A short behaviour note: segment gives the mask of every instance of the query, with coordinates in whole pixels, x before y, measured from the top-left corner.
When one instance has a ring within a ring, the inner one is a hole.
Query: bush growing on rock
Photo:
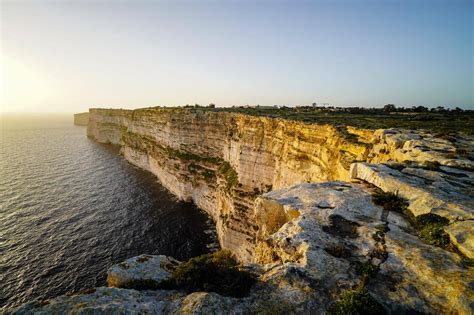
[[[386,314],[384,309],[377,301],[372,298],[366,288],[361,284],[355,289],[344,292],[341,297],[336,303],[332,305],[328,311],[329,314],[334,315],[354,315],[358,314],[371,315],[375,315]]]
[[[418,216],[414,216],[412,212],[408,208],[408,202],[397,195],[390,192],[384,192],[378,189],[372,196],[374,203],[383,207],[387,211],[392,211],[400,213],[407,219],[416,230],[418,237],[427,243],[436,246],[444,248],[448,248],[450,244],[449,235],[444,231],[443,227],[449,224],[449,220],[447,219],[431,213],[425,214]]]
[[[407,201],[401,198],[397,195],[390,192],[384,192],[381,190],[377,190],[372,197],[374,203],[383,207],[384,210],[397,212],[399,213],[403,213],[407,211],[408,203]]]
[[[379,271],[379,267],[374,265],[370,262],[356,262],[355,267],[356,272],[363,277],[364,281],[367,281],[368,278],[372,278],[376,276],[377,272]]]
[[[221,175],[226,179],[226,188],[229,192],[239,184],[238,175],[234,168],[232,167],[230,163],[225,161],[220,165],[218,170]]]
[[[224,250],[213,253],[207,254],[192,258],[178,266],[173,275],[172,280],[177,288],[182,288],[190,292],[200,291],[215,292],[222,295],[228,296],[239,297],[246,296],[256,280],[249,272],[240,269],[237,261],[229,251]]]
[[[412,223],[418,231],[418,236],[426,242],[426,243],[444,248],[448,247],[450,243],[449,235],[445,232],[443,227],[449,224],[449,220],[445,218],[432,214],[425,214],[420,216],[412,218],[413,222]]]

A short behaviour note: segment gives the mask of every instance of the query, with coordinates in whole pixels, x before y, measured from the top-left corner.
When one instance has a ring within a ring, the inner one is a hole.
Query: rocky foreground
[[[363,284],[371,296],[389,313],[410,313],[415,311],[426,313],[450,313],[469,314],[473,312],[474,294],[473,289],[474,273],[460,254],[427,244],[416,235],[416,231],[400,213],[388,212],[373,203],[371,190],[363,184],[340,182],[302,184],[268,193],[259,198],[253,215],[260,228],[260,242],[256,251],[257,264],[248,264],[244,266],[258,275],[258,282],[252,288],[248,297],[240,298],[227,297],[211,292],[199,292],[189,293],[173,290],[142,290],[126,289],[141,283],[153,283],[157,285],[169,278],[179,262],[170,257],[144,255],[130,259],[109,269],[108,276],[109,287],[97,288],[83,294],[59,297],[48,301],[30,303],[16,310],[16,314],[43,313],[147,313],[244,314],[253,313],[276,314],[299,313],[326,313],[342,295]]]
[[[132,163],[155,174],[165,187],[182,199],[193,201],[215,220],[221,247],[231,250],[242,263],[241,268],[254,275],[257,280],[245,297],[233,297],[211,292],[193,292],[166,286],[176,269],[183,265],[171,257],[141,255],[111,267],[108,272],[108,287],[94,288],[78,294],[62,296],[48,301],[36,301],[25,305],[12,312],[18,314],[110,313],[195,314],[323,314],[327,313],[344,314],[354,312],[354,305],[365,307],[363,313],[426,314],[474,314],[474,308],[474,138],[468,135],[390,129],[377,131],[325,125],[313,125],[233,114],[142,109],[133,111],[95,109],[90,112],[88,135],[97,141],[119,145],[125,158]]]

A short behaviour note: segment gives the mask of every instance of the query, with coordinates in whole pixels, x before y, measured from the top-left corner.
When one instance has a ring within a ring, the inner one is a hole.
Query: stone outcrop
[[[119,264],[113,265],[108,271],[107,284],[111,287],[131,288],[154,287],[158,287],[165,281],[170,279],[172,273],[180,262],[172,258],[161,255],[144,255],[133,257]]]
[[[84,294],[60,297],[47,301],[29,303],[16,310],[15,314],[31,314],[36,312],[85,314],[93,312],[171,314],[244,314],[248,313],[277,314],[299,313],[304,314],[325,314],[346,291],[361,285],[365,286],[371,297],[380,303],[387,312],[398,314],[420,312],[431,314],[471,314],[474,310],[472,285],[474,274],[472,267],[464,266],[459,255],[424,243],[413,233],[408,222],[397,213],[385,213],[384,209],[374,204],[369,189],[363,184],[336,181],[324,183],[306,183],[267,193],[259,197],[251,215],[257,227],[255,258],[260,264],[246,264],[246,268],[258,275],[258,283],[254,285],[247,297],[239,298],[228,297],[210,292],[199,292],[189,293],[172,290],[145,290],[139,291],[127,288],[127,280],[118,286],[122,288],[98,288]],[[117,270],[127,270],[123,278],[137,280],[147,280],[167,273],[163,269],[163,262],[177,263],[173,259],[162,256],[142,256],[112,267],[109,271],[109,279],[116,277]]]
[[[409,224],[396,213],[383,214],[383,210],[372,203],[371,196],[363,186],[339,182],[316,184],[304,184],[263,195],[255,209],[257,220],[262,226],[259,238],[263,250],[256,255],[262,263],[266,261],[293,262],[303,266],[309,277],[316,279],[320,285],[318,289],[326,288],[330,292],[336,288],[353,286],[358,279],[357,268],[369,264],[379,270],[376,277],[368,283],[369,292],[390,312],[407,312],[414,310],[430,313],[436,313],[440,311],[467,313],[473,311],[471,304],[473,293],[470,286],[474,278],[473,270],[462,266],[459,256],[436,247],[425,244],[413,234],[409,233]],[[267,219],[269,211],[282,219],[281,213],[290,213],[293,219],[279,220],[279,229],[274,232],[275,228],[273,221]],[[273,228],[266,229],[269,221]],[[270,236],[265,231],[273,232]]]

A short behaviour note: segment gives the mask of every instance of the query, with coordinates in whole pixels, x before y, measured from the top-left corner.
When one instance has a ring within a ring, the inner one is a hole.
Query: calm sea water
[[[193,205],[178,201],[159,184],[154,176],[132,166],[120,156],[117,147],[95,143],[87,138],[85,127],[73,126],[71,117],[1,118],[0,125],[0,307],[11,307],[38,298],[49,298],[71,291],[105,284],[106,270],[113,264],[142,253],[170,255],[178,259],[184,259],[207,252],[215,243],[215,230],[209,218]]]

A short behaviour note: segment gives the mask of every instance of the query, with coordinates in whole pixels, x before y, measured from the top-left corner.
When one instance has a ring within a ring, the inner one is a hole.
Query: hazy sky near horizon
[[[295,105],[316,102],[340,106],[381,106],[388,103],[404,106],[420,105],[474,108],[473,60],[474,56],[474,1],[468,0],[286,1],[35,1],[1,2],[1,87],[0,112],[79,112],[91,107],[117,107],[128,108],[214,103],[220,106],[253,104],[268,105]]]

